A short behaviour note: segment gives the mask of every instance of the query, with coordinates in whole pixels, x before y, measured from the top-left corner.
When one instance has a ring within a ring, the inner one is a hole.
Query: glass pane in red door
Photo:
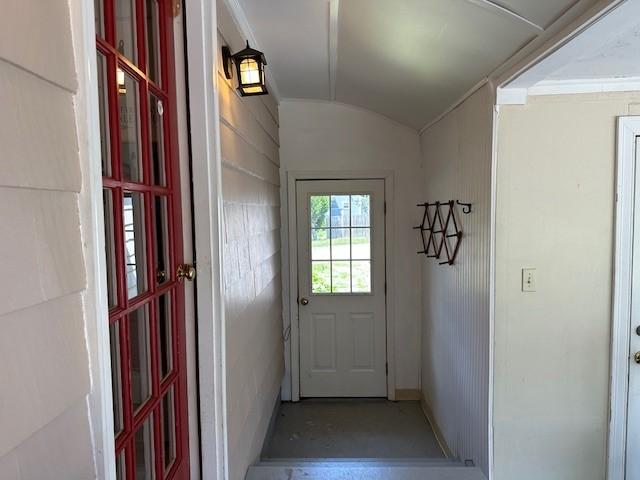
[[[135,476],[136,480],[151,480],[155,479],[154,468],[154,455],[153,432],[153,418],[149,417],[142,425],[135,435]]]
[[[103,189],[103,203],[104,217],[105,239],[107,296],[109,309],[115,307],[118,302],[117,292],[116,265],[115,238],[114,234],[115,230],[114,205],[113,191],[109,189]]]
[[[160,85],[160,69],[161,65],[160,46],[160,8],[157,0],[145,0],[146,22],[145,21],[146,33],[147,63],[147,72],[149,79]]]
[[[163,398],[161,406],[162,429],[163,449],[163,463],[165,472],[169,470],[176,457],[176,432],[175,411],[174,386],[172,385]]]
[[[147,290],[147,256],[145,226],[145,214],[144,195],[140,193],[125,192],[123,198],[123,220],[125,249],[124,253],[125,257],[127,295],[129,299],[133,298]]]
[[[95,24],[96,35],[104,39],[104,0],[94,0]]]
[[[131,397],[134,413],[150,398],[152,389],[151,368],[150,332],[149,315],[149,310],[147,304],[129,315],[130,362],[131,369],[130,373],[131,389]]]
[[[155,220],[154,225],[155,233],[154,238],[156,257],[156,282],[160,284],[164,283],[170,279],[169,266],[169,243],[168,220],[168,212],[167,197],[156,196],[154,204],[154,212]]]
[[[159,298],[157,310],[158,326],[159,371],[160,375],[160,380],[164,380],[172,370],[173,366],[173,353],[172,349],[173,341],[173,333],[172,335],[173,326],[172,319],[173,315],[172,313],[171,294],[168,293]]]
[[[149,132],[152,178],[153,184],[164,186],[166,185],[165,152],[164,149],[164,130],[163,126],[164,110],[164,103],[154,95],[149,93],[149,118],[150,132]]]
[[[113,402],[114,430],[116,437],[123,429],[123,404],[122,375],[120,323],[116,322],[109,326],[110,334],[111,356],[112,393]]]
[[[112,174],[109,132],[108,111],[108,98],[107,83],[106,59],[102,54],[98,53],[97,58],[98,95],[99,111],[99,118],[101,141],[102,176],[110,177]]]
[[[114,3],[116,30],[116,47],[118,51],[130,60],[135,63],[137,62],[137,38],[134,0],[115,0]]]
[[[122,69],[118,68],[117,75],[119,106],[120,154],[122,174],[122,179],[134,182],[140,182],[143,180],[142,157],[140,135],[140,107],[139,84],[135,79]]]
[[[126,479],[126,465],[125,452],[124,449],[121,453],[116,456],[116,480],[122,480]]]

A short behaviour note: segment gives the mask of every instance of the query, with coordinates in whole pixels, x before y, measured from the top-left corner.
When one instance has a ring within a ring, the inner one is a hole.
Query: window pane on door
[[[109,325],[110,339],[110,347],[112,386],[114,425],[114,432],[116,436],[123,430],[123,401],[122,378],[121,345],[120,326],[119,321]]]
[[[147,289],[147,273],[146,269],[147,261],[147,257],[145,231],[145,215],[144,196],[140,193],[125,192],[123,198],[123,224],[124,228],[126,281],[128,298],[130,299],[146,291]]]
[[[153,417],[149,417],[145,421],[135,435],[135,476],[136,480],[152,480],[155,478],[154,471],[154,455],[153,432]]]
[[[117,50],[133,62],[137,63],[136,25],[134,0],[114,0],[116,31],[116,45]]]
[[[151,395],[151,370],[150,341],[149,310],[147,304],[129,315],[130,362],[131,372],[130,370],[131,395],[134,412],[138,410],[146,401]]]
[[[331,255],[329,241],[329,229],[311,229],[312,255],[312,260],[331,260]]]
[[[346,227],[350,226],[350,195],[331,195],[331,201],[330,205],[331,211],[331,228]]]
[[[350,235],[350,229],[346,228],[337,229],[332,227],[331,232],[331,260],[350,260],[350,244],[351,240]]]
[[[155,83],[160,84],[160,32],[159,24],[160,8],[157,0],[145,0],[146,22],[145,20],[146,36],[147,62],[147,73],[150,79]]]
[[[312,264],[312,293],[316,294],[331,293],[331,262],[325,261],[314,261]]]
[[[353,228],[351,231],[352,238],[351,239],[351,258],[354,260],[369,260],[371,257],[371,232],[369,228]]]
[[[152,169],[151,176],[155,185],[166,186],[165,157],[164,146],[164,130],[163,126],[164,106],[162,101],[152,94],[149,94],[149,112],[150,132],[149,136],[150,144],[151,168]]]
[[[371,261],[352,261],[352,293],[371,293]]]
[[[326,294],[371,293],[371,245],[372,231],[370,213],[371,196],[368,194],[310,195],[311,257],[311,285],[313,294]],[[328,233],[329,239],[325,239]]]
[[[124,180],[135,182],[141,182],[143,177],[140,135],[140,109],[139,86],[137,81],[122,69],[118,68],[117,74],[119,107],[120,149],[122,176]]]
[[[95,25],[96,35],[99,37],[104,38],[104,0],[94,0],[94,7]]]
[[[123,449],[116,457],[116,480],[124,480],[126,477],[126,465],[125,452]]]
[[[370,195],[366,194],[359,195],[351,195],[351,226],[356,227],[366,227],[370,226]]]
[[[115,240],[114,231],[115,231],[113,195],[113,191],[109,189],[103,189],[103,205],[104,217],[105,239],[106,266],[107,294],[109,308],[116,306],[118,301],[117,296],[117,280],[116,273]]]
[[[176,431],[175,412],[174,385],[172,385],[163,398],[161,406],[162,429],[163,449],[163,463],[165,471],[169,469],[173,463],[176,457]]]
[[[165,294],[159,299],[157,307],[158,327],[158,336],[160,368],[160,379],[163,380],[172,371],[173,365],[173,354],[172,347],[173,343],[172,326],[172,317],[171,298],[170,294]]]
[[[317,196],[315,195],[310,197],[311,227],[316,229],[323,228],[329,228],[330,195],[321,195]]]
[[[351,293],[351,282],[350,261],[331,261],[332,277],[332,293]]]
[[[168,221],[168,206],[166,197],[156,196],[154,204],[154,212],[155,220],[154,225],[155,233],[154,237],[156,257],[156,283],[161,284],[169,280],[168,267],[169,269],[169,244]]]
[[[106,58],[98,52],[97,57],[98,103],[99,105],[99,116],[101,147],[102,175],[109,177],[112,175],[109,131],[108,112],[108,90],[106,87],[108,84],[107,79]]]

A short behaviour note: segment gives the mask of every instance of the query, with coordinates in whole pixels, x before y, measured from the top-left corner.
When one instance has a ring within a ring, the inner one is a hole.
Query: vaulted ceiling
[[[595,0],[230,0],[241,13],[259,47],[266,53],[271,75],[281,99],[301,98],[344,102],[372,110],[417,129],[433,120],[462,95],[565,14],[595,2]]]

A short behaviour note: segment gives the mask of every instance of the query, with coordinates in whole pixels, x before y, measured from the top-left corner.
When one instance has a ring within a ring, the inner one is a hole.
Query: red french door
[[[182,237],[176,128],[173,36],[170,0],[94,0],[96,15],[98,81],[102,148],[103,194],[105,217],[107,278],[117,478],[131,480],[187,479],[189,474],[184,313],[184,288],[177,274],[177,266],[182,260]]]

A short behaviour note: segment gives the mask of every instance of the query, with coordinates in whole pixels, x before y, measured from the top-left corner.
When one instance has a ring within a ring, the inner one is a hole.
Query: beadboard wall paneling
[[[0,283],[0,478],[15,480],[42,478],[89,479],[96,474],[87,399],[90,390],[89,359],[85,334],[87,318],[82,303],[87,281],[80,224],[79,195],[82,180],[74,104],[77,85],[69,6],[67,1],[10,0],[4,3],[0,23],[0,141],[3,150],[0,165],[0,258],[3,273]]]
[[[454,266],[442,266],[435,260],[423,256],[416,258],[422,265],[422,390],[424,398],[450,450],[461,459],[471,459],[488,475],[489,340],[490,260],[491,155],[492,123],[492,96],[488,87],[484,87],[421,136],[424,176],[421,201],[444,201],[455,199],[473,204],[473,212],[463,216],[461,207],[457,208],[457,218],[464,234]],[[422,210],[414,209],[417,225]]]

